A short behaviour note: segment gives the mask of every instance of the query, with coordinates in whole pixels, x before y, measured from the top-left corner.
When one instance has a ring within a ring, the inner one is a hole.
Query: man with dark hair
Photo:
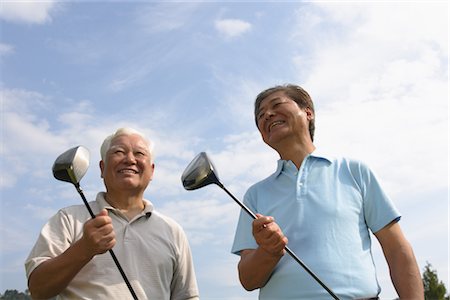
[[[336,158],[319,152],[313,144],[315,111],[311,97],[303,88],[295,85],[285,85],[268,89],[259,94],[255,102],[255,121],[264,142],[279,153],[278,168],[274,174],[250,187],[244,197],[244,203],[257,214],[257,219],[253,220],[245,212],[241,213],[232,250],[241,257],[238,265],[239,277],[244,288],[248,290],[260,289],[259,299],[329,299],[330,295],[288,256],[284,255],[286,245],[304,261],[318,277],[342,299],[377,299],[380,292],[371,250],[370,231],[375,235],[382,248],[389,267],[392,281],[401,299],[423,299],[423,287],[419,270],[411,246],[404,236],[399,224],[400,215],[390,199],[386,196],[372,171],[362,162],[346,158]]]

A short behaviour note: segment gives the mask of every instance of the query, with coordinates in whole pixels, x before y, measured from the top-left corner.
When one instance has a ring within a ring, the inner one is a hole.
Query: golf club
[[[79,184],[81,179],[85,174],[89,166],[89,152],[84,146],[77,146],[66,151],[57,157],[52,168],[54,177],[58,180],[72,183],[80,195],[93,220],[94,218],[96,218]],[[109,251],[126,284],[134,299],[137,300],[137,296],[132,287],[117,258],[112,249],[109,250]]]
[[[246,206],[227,190],[223,184],[220,181],[214,165],[205,152],[201,152],[196,156],[186,168],[181,177],[183,187],[187,190],[193,190],[198,189],[210,184],[216,184],[226,192],[238,205],[254,219],[257,219],[256,215]],[[339,300],[339,299],[330,288],[325,285],[287,246],[284,248],[288,254],[297,262],[302,266],[304,270],[312,276],[334,299]]]

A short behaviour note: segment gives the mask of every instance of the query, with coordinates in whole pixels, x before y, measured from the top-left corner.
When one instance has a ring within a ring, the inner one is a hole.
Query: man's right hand
[[[101,254],[113,248],[116,242],[111,218],[109,217],[106,209],[104,209],[93,219],[89,220],[84,224],[83,231],[83,236],[80,241],[84,246],[86,250],[88,255],[92,257],[98,254]]]
[[[276,266],[285,253],[286,252],[285,247],[288,243],[288,239],[284,235],[272,216],[264,216],[260,214],[256,214],[257,219],[252,222],[252,232],[258,247],[257,249],[245,249],[240,252],[241,259],[238,265],[239,274],[239,278],[244,288],[249,291],[263,287],[267,282]]]
[[[116,242],[111,218],[109,217],[106,209],[104,209],[92,219],[85,222],[83,228],[83,237],[74,243],[63,253],[44,262],[32,272],[29,278],[29,289],[32,295],[33,299],[47,299],[55,296],[65,289],[70,282],[78,273],[95,255],[104,253],[113,247]],[[58,277],[53,275],[58,273]]]
[[[288,242],[287,236],[286,238],[278,225],[275,221],[273,217],[269,216],[264,216],[260,214],[256,214],[257,218],[253,221],[252,226],[252,232],[255,239],[260,248],[269,254],[273,256],[283,256],[285,253],[285,247]]]

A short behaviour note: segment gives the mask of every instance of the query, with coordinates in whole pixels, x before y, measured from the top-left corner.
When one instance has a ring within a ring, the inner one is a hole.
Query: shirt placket
[[[302,202],[303,199],[306,194],[306,180],[308,172],[309,158],[310,157],[306,157],[302,163],[299,170],[297,174],[296,191],[296,195],[297,201]]]

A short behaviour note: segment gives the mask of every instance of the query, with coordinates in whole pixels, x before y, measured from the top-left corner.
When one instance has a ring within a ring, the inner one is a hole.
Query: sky
[[[155,176],[145,195],[159,211],[173,218],[183,226],[191,244],[201,299],[257,299],[257,292],[246,292],[239,284],[236,268],[238,257],[230,253],[240,208],[216,185],[193,191],[183,190],[180,178],[186,166],[201,151],[207,152],[217,169],[221,182],[240,200],[249,186],[275,172],[278,155],[261,140],[253,119],[253,101],[260,91],[278,84],[293,83],[303,86],[313,98],[316,110],[315,146],[323,151],[362,160],[372,168],[385,190],[402,214],[401,226],[415,253],[421,273],[428,261],[449,290],[449,145],[448,66],[449,6],[446,1],[364,2],[179,1],[94,1],[3,1],[0,5],[0,90],[1,94],[0,203],[0,293],[7,289],[26,290],[24,262],[46,220],[62,207],[83,203],[72,185],[54,179],[50,168],[57,156],[71,147],[82,145],[90,150],[90,168],[80,184],[89,200],[104,189],[98,166],[100,146],[104,138],[120,127],[133,127],[145,133],[155,144]],[[388,268],[378,242],[374,238],[372,248],[383,300],[397,297],[390,280]]]

